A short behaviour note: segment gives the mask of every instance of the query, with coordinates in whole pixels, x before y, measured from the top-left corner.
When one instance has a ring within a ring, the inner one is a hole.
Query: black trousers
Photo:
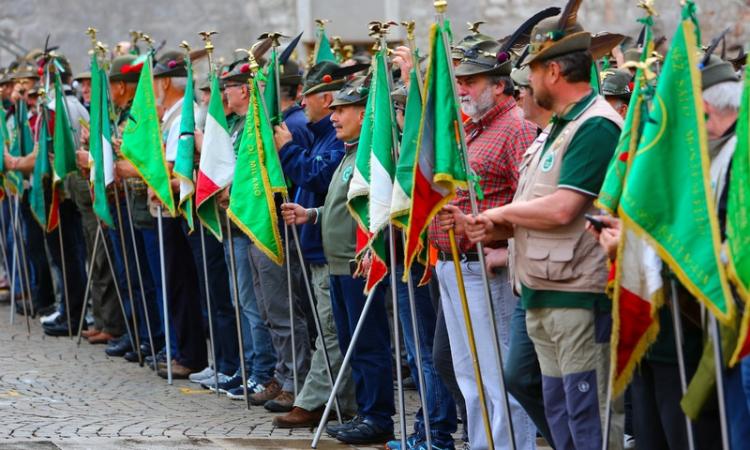
[[[191,369],[200,370],[207,366],[207,352],[206,337],[204,332],[201,306],[199,278],[190,245],[182,228],[182,218],[163,218],[164,255],[165,259],[165,277],[167,288],[167,301],[171,326],[174,331],[177,348],[177,354],[174,358],[180,364]]]
[[[65,263],[65,272],[71,317],[75,324],[81,313],[85,291],[86,279],[85,262],[86,258],[83,232],[80,215],[74,203],[70,200],[66,200],[60,203],[59,210],[60,225],[52,232],[45,235],[48,250],[53,263],[58,269],[62,270],[63,256]],[[62,227],[62,244],[65,251],[61,252],[59,234]],[[64,311],[65,306],[64,299],[60,311]]]

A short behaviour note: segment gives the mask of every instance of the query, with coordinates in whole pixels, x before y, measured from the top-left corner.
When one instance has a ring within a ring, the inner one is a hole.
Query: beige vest
[[[605,253],[594,238],[585,229],[585,213],[598,213],[592,203],[581,215],[567,225],[548,230],[536,230],[515,226],[512,261],[514,278],[514,286],[518,288],[521,283],[530,289],[545,290],[603,293],[606,287],[608,272]],[[544,141],[537,140],[525,154],[520,170],[520,178],[514,201],[528,201],[552,194],[557,190],[563,158],[572,139],[581,125],[589,118],[600,116],[608,119],[622,128],[622,119],[603,97],[597,97],[595,101],[575,119],[567,124],[543,155]]]

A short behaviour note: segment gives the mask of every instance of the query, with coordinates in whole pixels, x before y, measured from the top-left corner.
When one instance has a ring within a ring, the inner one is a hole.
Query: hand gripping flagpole
[[[199,223],[198,226],[200,235],[202,256],[203,261],[204,287],[206,292],[207,314],[209,332],[209,336],[211,344],[211,357],[214,373],[214,384],[217,397],[221,396],[218,386],[219,382],[218,375],[219,372],[216,358],[217,352],[217,345],[215,339],[211,298],[209,283],[209,277],[207,265],[207,258],[205,242],[205,234],[203,225]],[[211,36],[217,32],[213,31],[204,31],[199,33],[204,42],[204,47],[207,53],[209,69],[209,77],[213,72],[213,51],[214,47],[211,41]],[[189,48],[183,40],[184,44],[189,58]],[[240,351],[242,355],[242,347]]]
[[[495,310],[492,300],[486,266],[483,245],[477,242],[476,246],[482,277],[484,292],[484,297],[489,314],[488,320],[493,333],[492,342],[497,370],[499,377],[503,411],[505,416],[509,442],[512,450],[516,450],[516,444],[507,390],[505,383],[502,351],[498,334],[495,316]],[[461,151],[468,179],[467,184],[473,216],[479,215],[477,198],[471,175],[471,167],[465,144],[466,140],[463,126],[458,126],[461,143]],[[447,4],[447,0],[435,0],[434,4],[438,17],[439,22],[443,22]],[[450,46],[446,33],[441,33],[446,53],[446,57],[450,59]],[[452,63],[448,64],[451,80],[456,80]],[[459,105],[454,81],[453,86],[453,93],[456,105]],[[454,254],[454,263],[459,263]],[[457,276],[459,271],[457,264]],[[452,233],[454,239],[456,235]],[[464,312],[469,313],[468,309]]]

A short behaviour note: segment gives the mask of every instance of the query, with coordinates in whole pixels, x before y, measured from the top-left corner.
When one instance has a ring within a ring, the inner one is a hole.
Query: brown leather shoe
[[[176,360],[172,360],[172,375],[173,379],[187,379],[189,375],[199,370],[194,370],[179,364]],[[163,378],[168,378],[167,368],[166,367],[162,369],[160,368],[158,372],[158,375]]]
[[[88,338],[102,332],[102,330],[91,328],[92,329],[83,330],[81,334],[83,338]]]
[[[286,412],[290,412],[293,407],[295,398],[292,392],[282,390],[280,394],[275,398],[266,402],[264,405],[265,409],[271,412],[279,413]]]
[[[88,342],[92,344],[104,344],[106,343],[110,340],[115,338],[115,336],[105,332],[101,332],[99,333],[88,337]]]
[[[252,405],[257,406],[264,405],[266,402],[275,398],[281,393],[281,386],[276,379],[273,379],[264,385],[265,389],[259,393],[255,393],[250,396],[249,400]]]
[[[293,407],[291,411],[284,415],[275,417],[272,422],[275,427],[282,428],[310,428],[318,425],[324,409],[322,407],[312,411],[309,411],[300,407]]]

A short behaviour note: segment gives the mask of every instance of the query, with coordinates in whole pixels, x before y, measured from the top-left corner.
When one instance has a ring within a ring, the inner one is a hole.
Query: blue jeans
[[[162,279],[161,275],[158,233],[155,228],[143,228],[135,230],[141,234],[144,244],[145,253],[152,282],[155,288],[155,294],[159,320],[159,335],[162,336],[161,343],[164,339],[165,322],[163,304],[164,301],[162,289]],[[170,350],[173,358],[177,358],[178,352],[174,323],[170,323]]]
[[[452,433],[456,431],[457,427],[456,406],[449,391],[439,376],[433,363],[433,343],[437,318],[436,312],[433,306],[428,286],[417,287],[417,283],[424,270],[423,266],[416,264],[411,269],[414,291],[414,297],[417,325],[417,330],[422,360],[422,368],[426,391],[426,400],[433,444],[442,447],[453,447]],[[418,369],[416,363],[416,349],[410,311],[408,285],[402,281],[404,270],[403,265],[398,265],[395,270],[398,281],[398,312],[407,353],[407,360],[413,377],[419,389],[418,376]],[[424,440],[425,432],[421,406],[417,413],[414,428],[416,433]]]
[[[123,302],[127,320],[130,328],[132,328],[132,309],[134,305],[138,323],[138,335],[142,344],[149,343],[148,330],[146,323],[146,315],[143,307],[144,303],[139,279],[143,281],[143,290],[150,326],[154,341],[154,345],[158,347],[162,345],[164,339],[161,325],[159,321],[160,316],[155,287],[150,271],[143,238],[137,229],[134,234],[136,243],[135,250],[125,203],[123,199],[120,206],[123,222],[119,224],[115,206],[110,205],[111,214],[115,223],[116,229],[109,229],[108,233],[110,240],[116,280]],[[125,268],[126,263],[130,276],[133,298],[130,299]],[[120,236],[120,229],[123,233],[126,254],[124,258]],[[135,258],[136,252],[141,270],[140,279]]]
[[[248,377],[262,384],[269,382],[273,377],[276,364],[276,357],[269,331],[260,314],[254,291],[252,269],[250,265],[249,253],[251,242],[249,238],[243,235],[239,235],[241,231],[233,230],[237,232],[232,239],[234,246],[234,252],[243,338],[243,352],[248,373]],[[230,264],[229,241],[225,239],[224,244],[225,259],[229,270],[229,282],[231,297],[234,302],[234,290],[231,279],[232,269]]]
[[[745,357],[738,365],[733,368],[724,370],[724,383],[727,417],[730,439],[730,449],[735,450],[746,448],[750,439],[750,427],[747,426],[750,421],[750,381],[750,358]]]
[[[364,323],[351,359],[351,367],[355,388],[359,415],[372,421],[383,428],[392,429],[393,425],[392,416],[395,412],[393,391],[391,346],[389,328],[384,296],[386,283],[382,282],[378,287]],[[353,333],[362,313],[365,300],[364,290],[365,280],[345,275],[330,275],[330,292],[339,343],[342,354],[346,353]]]

